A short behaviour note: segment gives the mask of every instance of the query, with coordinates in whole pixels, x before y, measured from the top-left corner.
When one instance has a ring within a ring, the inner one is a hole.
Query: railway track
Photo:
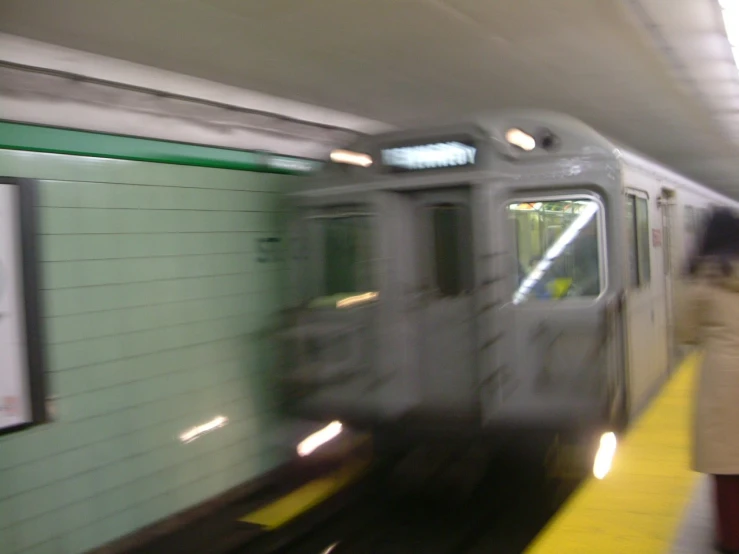
[[[382,463],[358,483],[320,508],[324,515],[307,515],[302,527],[298,526],[278,540],[279,534],[265,537],[261,544],[251,544],[237,552],[244,554],[424,554],[481,553],[520,554],[553,514],[564,499],[576,486],[583,475],[571,472],[567,478],[552,478],[547,465],[551,442],[518,444],[513,441],[493,453],[472,449],[461,455],[454,456],[438,452],[415,453],[399,463]]]

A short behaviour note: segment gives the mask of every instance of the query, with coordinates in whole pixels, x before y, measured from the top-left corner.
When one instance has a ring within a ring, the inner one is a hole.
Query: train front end
[[[282,327],[280,345],[285,408],[293,415],[329,424],[334,421],[389,437],[464,438],[485,435],[490,432],[608,426],[618,408],[623,368],[619,300],[620,173],[610,143],[590,130],[567,119],[505,114],[475,123],[374,137],[334,154],[334,162],[308,186],[294,195],[292,270],[294,300]]]

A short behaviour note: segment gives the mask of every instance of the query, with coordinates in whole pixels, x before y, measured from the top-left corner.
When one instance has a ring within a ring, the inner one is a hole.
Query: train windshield
[[[311,255],[313,271],[313,284],[309,306],[314,307],[332,307],[341,308],[359,305],[376,299],[378,295],[374,282],[372,255],[372,215],[358,206],[328,209],[310,217]]]
[[[591,199],[569,199],[553,201],[537,201],[509,204],[508,209],[509,218],[514,223],[518,266],[518,278],[513,300],[516,304],[533,299],[561,299],[571,297],[595,297],[600,294],[602,285],[600,237],[598,219],[600,204]]]

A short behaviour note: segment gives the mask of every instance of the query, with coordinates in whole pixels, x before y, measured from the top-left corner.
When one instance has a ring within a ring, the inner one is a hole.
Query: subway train
[[[364,137],[331,155],[331,162],[292,195],[291,305],[284,313],[280,335],[280,377],[289,413],[307,420],[333,423],[336,435],[343,426],[402,441],[485,436],[498,432],[607,433],[621,429],[644,407],[668,377],[679,352],[672,340],[674,286],[708,211],[714,206],[739,207],[738,203],[612,141],[580,121],[561,114],[528,110],[484,114],[458,123]]]

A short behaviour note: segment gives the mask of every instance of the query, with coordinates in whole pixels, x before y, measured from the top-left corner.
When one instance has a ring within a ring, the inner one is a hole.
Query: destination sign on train
[[[383,165],[391,170],[400,171],[411,171],[452,168],[475,165],[477,148],[471,144],[455,141],[450,141],[431,144],[384,149],[381,153]]]

